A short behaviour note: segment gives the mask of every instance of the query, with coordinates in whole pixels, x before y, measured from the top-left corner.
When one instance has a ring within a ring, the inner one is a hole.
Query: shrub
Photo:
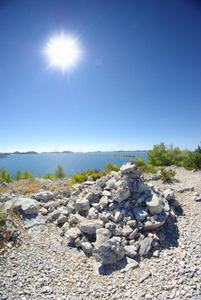
[[[173,177],[177,174],[176,173],[174,170],[170,169],[171,170],[166,170],[163,168],[161,168],[161,173],[159,177],[163,182],[164,182],[172,181]]]
[[[15,179],[18,181],[23,179],[23,176],[20,170],[18,169],[16,174]]]
[[[27,170],[25,170],[22,176],[22,179],[28,179],[36,177],[37,176],[32,174]]]
[[[0,177],[0,183],[5,182],[9,183],[12,182],[12,177],[9,171],[8,173],[7,170],[3,167],[1,168]]]
[[[63,167],[60,165],[58,165],[57,169],[55,169],[54,177],[57,178],[61,179],[65,177],[66,176],[66,172],[65,174]]]
[[[55,178],[53,174],[48,173],[44,175],[43,178],[46,179],[54,179]]]
[[[172,165],[181,166],[183,165],[183,161],[187,158],[190,152],[189,150],[180,150],[180,148],[178,147],[173,147],[173,145],[167,146],[163,142],[158,145],[154,145],[153,150],[149,151],[148,152],[148,164],[154,166],[170,166]]]
[[[146,173],[155,173],[157,172],[156,168],[150,165],[145,161],[143,157],[136,157],[134,158],[138,167],[140,168],[141,172]]]
[[[196,170],[201,169],[201,149],[199,145],[198,147],[193,153],[189,153],[187,157],[184,160],[183,166],[187,169],[189,170],[198,169]]]
[[[110,162],[105,165],[105,170],[106,172],[110,172],[113,171],[118,172],[120,169],[118,164],[114,164]]]

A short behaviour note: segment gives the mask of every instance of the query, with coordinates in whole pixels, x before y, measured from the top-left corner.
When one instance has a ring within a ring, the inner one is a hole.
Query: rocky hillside
[[[44,182],[41,189],[27,196],[23,195],[11,187],[12,192],[0,194],[2,205],[6,208],[20,213],[20,221],[15,221],[17,228],[10,227],[10,240],[1,251],[1,266],[2,280],[1,299],[123,299],[127,298],[136,299],[199,299],[201,272],[199,267],[201,263],[200,251],[201,247],[200,231],[201,201],[201,173],[187,171],[182,168],[175,168],[176,172],[175,180],[169,184],[164,184],[155,176],[144,179],[134,161],[123,165],[118,173],[114,172],[94,182],[90,177],[86,183],[73,186],[72,191],[61,185],[56,189],[49,190],[52,184],[50,180]]]

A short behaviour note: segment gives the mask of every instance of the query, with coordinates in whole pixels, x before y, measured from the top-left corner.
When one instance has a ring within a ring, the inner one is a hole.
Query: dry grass
[[[50,180],[42,180],[35,178],[34,179],[30,179],[18,181],[8,185],[11,187],[4,187],[0,186],[0,192],[3,193],[10,193],[13,191],[17,191],[23,194],[24,195],[28,196],[33,193],[35,193],[39,190],[46,186],[46,190],[49,191],[53,192],[59,190],[61,191],[70,186],[71,182],[67,179],[61,179],[63,180],[58,179]]]

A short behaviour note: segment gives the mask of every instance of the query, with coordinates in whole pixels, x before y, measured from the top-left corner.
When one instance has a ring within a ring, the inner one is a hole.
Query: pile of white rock
[[[169,204],[169,200],[174,201],[174,194],[171,190],[167,190],[163,195],[160,195],[160,191],[145,183],[140,171],[135,162],[136,161],[132,161],[123,165],[119,172],[111,172],[111,175],[107,175],[94,182],[91,178],[82,184],[77,184],[73,186],[71,195],[63,200],[63,204],[66,208],[58,208],[48,215],[48,221],[54,221],[57,217],[57,224],[65,223],[62,227],[62,234],[66,237],[70,244],[83,249],[85,253],[93,255],[97,260],[103,264],[112,264],[126,256],[133,258],[146,255],[156,242],[153,237],[147,235],[148,232],[164,224],[169,214],[174,215],[174,210]],[[142,234],[144,230],[146,234]]]
[[[169,215],[175,216],[173,206],[176,202],[174,194],[170,189],[162,193],[151,185],[146,183],[134,160],[125,164],[121,167],[119,172],[113,172],[95,181],[90,176],[86,182],[79,184],[75,184],[70,191],[68,188],[61,192],[40,191],[29,198],[18,198],[14,205],[16,210],[23,212],[24,227],[29,228],[33,226],[52,222],[61,227],[61,235],[67,239],[69,245],[72,245],[82,249],[88,255],[93,255],[95,259],[103,264],[112,264],[120,260],[125,256],[132,258],[147,255],[151,248],[156,246],[158,242],[158,238],[156,234],[154,236],[153,230],[163,225]],[[13,204],[13,199],[6,203],[7,208]]]

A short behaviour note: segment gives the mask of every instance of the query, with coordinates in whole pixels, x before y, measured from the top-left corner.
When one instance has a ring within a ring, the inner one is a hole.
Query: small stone
[[[85,243],[81,243],[81,248],[82,246],[83,251],[89,254],[91,254],[93,250],[93,249],[92,245],[88,242],[83,242]]]
[[[146,272],[140,277],[139,282],[140,283],[141,283],[148,278],[151,274],[150,272]]]
[[[155,250],[153,253],[153,256],[157,258],[159,257],[159,250]]]
[[[116,222],[119,222],[122,218],[123,216],[118,210],[115,214],[114,218]]]

